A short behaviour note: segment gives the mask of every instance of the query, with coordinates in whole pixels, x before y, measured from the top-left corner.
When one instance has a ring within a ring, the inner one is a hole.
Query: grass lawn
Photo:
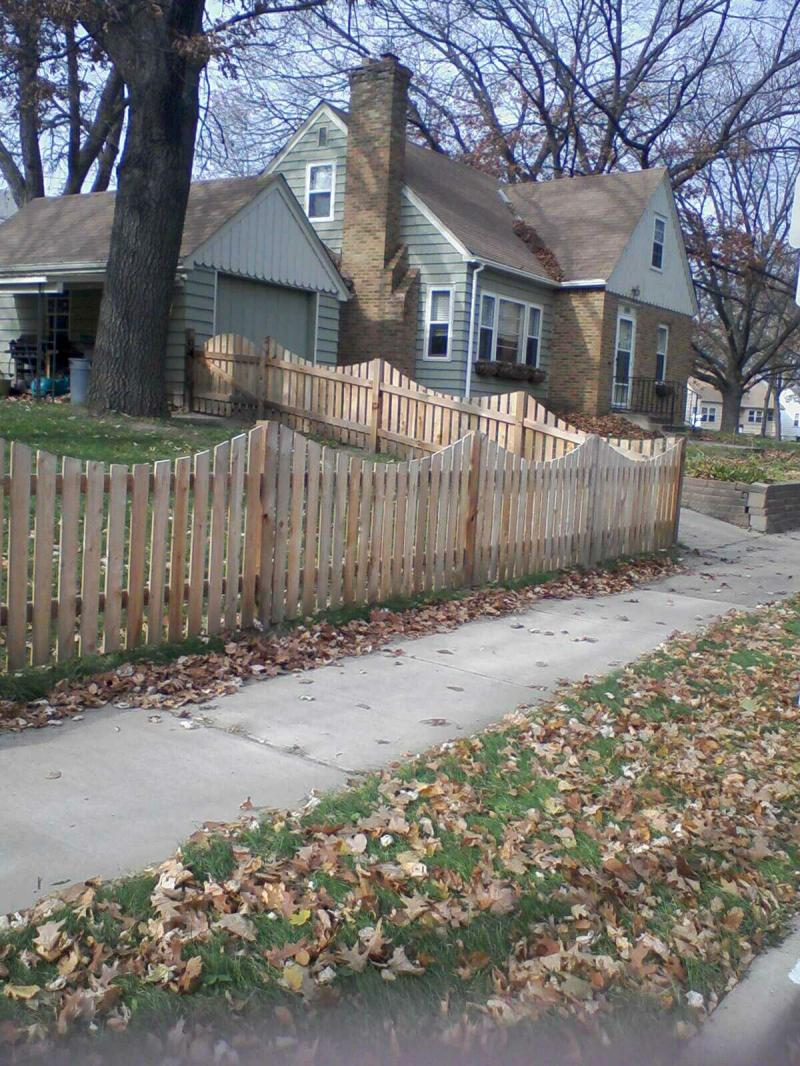
[[[747,483],[787,481],[800,480],[800,442],[779,442],[769,439],[741,437],[736,438],[738,443],[747,447],[725,447],[713,442],[690,441],[687,451],[686,472],[689,476]]]
[[[157,420],[132,419],[122,415],[98,418],[89,416],[86,410],[59,403],[10,401],[0,401],[0,437],[10,441],[17,440],[59,456],[66,455],[77,458],[127,464],[174,458],[211,448],[246,428],[242,423],[230,420],[204,419],[200,417]]]
[[[0,1027],[8,1039],[96,1024],[154,1032],[186,1012],[200,1019],[236,1015],[286,1025],[329,1002],[343,1002],[349,1019],[391,1016],[404,1038],[449,1029],[462,1016],[511,1022],[558,1012],[608,1016],[634,1002],[687,1028],[715,1005],[757,952],[778,935],[798,900],[800,745],[797,675],[800,599],[786,604],[727,619],[700,636],[676,638],[628,669],[563,691],[552,703],[370,777],[358,786],[314,801],[301,813],[245,816],[243,824],[198,834],[160,868],[114,884],[85,884],[68,891],[67,901],[44,902],[0,934]]]

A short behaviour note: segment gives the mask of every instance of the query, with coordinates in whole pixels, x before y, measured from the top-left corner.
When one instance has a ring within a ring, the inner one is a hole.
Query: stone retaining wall
[[[773,484],[759,483],[751,484],[685,477],[683,482],[682,499],[683,506],[733,524],[759,532],[774,533],[800,529],[800,482],[786,482]]]

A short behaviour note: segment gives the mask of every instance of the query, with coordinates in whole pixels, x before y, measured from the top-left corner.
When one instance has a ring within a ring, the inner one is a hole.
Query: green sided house
[[[666,171],[661,169],[509,185],[406,139],[409,72],[390,55],[351,71],[349,113],[322,102],[271,163],[267,172],[283,175],[321,238],[340,259],[341,271],[353,288],[353,298],[343,307],[338,359],[343,364],[382,355],[424,385],[461,396],[528,387],[552,409],[600,414],[612,409],[647,414],[669,423],[683,421],[687,380],[692,363],[690,332],[696,305],[681,231]]]
[[[338,341],[340,305],[349,298],[348,290],[332,259],[281,175],[193,183],[190,194],[175,285],[166,358],[169,399],[174,406],[183,405],[186,331],[192,330],[198,343],[216,334],[235,333],[261,344],[268,335],[309,360],[335,362]],[[49,368],[54,375],[64,372],[69,354],[91,355],[98,321],[114,208],[113,192],[33,200],[0,226],[0,369],[14,377],[35,367],[37,344],[41,344]]]

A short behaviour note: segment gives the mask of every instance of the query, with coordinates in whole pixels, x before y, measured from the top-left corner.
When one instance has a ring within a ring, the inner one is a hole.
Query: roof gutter
[[[473,266],[469,329],[468,330],[467,355],[465,375],[465,399],[470,399],[475,327],[475,320],[478,284],[478,276],[485,268],[486,264],[477,260],[471,260],[468,265]]]

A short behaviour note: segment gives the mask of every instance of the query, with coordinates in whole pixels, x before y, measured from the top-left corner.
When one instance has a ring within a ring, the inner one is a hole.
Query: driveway
[[[448,633],[401,641],[370,656],[343,660],[315,671],[249,684],[232,696],[193,710],[194,721],[141,709],[88,712],[84,720],[0,738],[0,801],[4,815],[0,838],[0,913],[23,907],[64,884],[92,876],[115,877],[161,860],[206,820],[233,820],[247,801],[258,807],[296,807],[311,791],[337,788],[353,775],[494,722],[520,704],[534,704],[548,696],[560,680],[604,673],[651,651],[676,630],[692,631],[725,612],[800,592],[800,533],[766,537],[684,510],[680,533],[688,571],[635,590],[599,598],[543,601],[521,615],[472,622]]]

